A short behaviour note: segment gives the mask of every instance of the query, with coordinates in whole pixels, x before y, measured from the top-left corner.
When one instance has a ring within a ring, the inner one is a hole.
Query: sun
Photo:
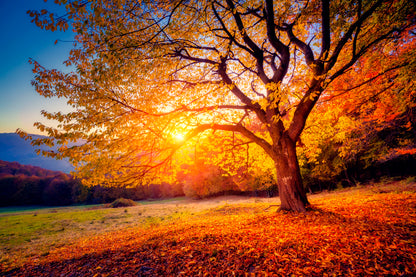
[[[173,135],[174,139],[179,142],[181,142],[185,140],[185,135],[181,133],[177,133]]]

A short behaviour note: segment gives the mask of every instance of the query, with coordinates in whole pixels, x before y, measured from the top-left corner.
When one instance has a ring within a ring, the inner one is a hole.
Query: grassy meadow
[[[5,209],[0,211],[0,275],[21,276],[52,276],[60,274],[79,276],[181,276],[210,276],[249,275],[266,276],[270,275],[321,276],[325,274],[339,276],[375,275],[412,276],[416,273],[416,183],[413,178],[401,181],[390,181],[309,195],[312,209],[304,214],[288,213],[277,213],[279,198],[263,198],[227,196],[198,201],[181,198],[164,201],[153,201],[139,202],[137,206],[118,208],[105,208],[99,205],[19,210]]]
[[[3,269],[22,265],[25,261],[38,256],[47,256],[50,250],[61,246],[74,244],[77,239],[87,238],[128,228],[138,227],[148,229],[163,224],[168,224],[177,220],[189,220],[196,217],[200,217],[202,212],[230,204],[237,204],[254,202],[269,202],[278,201],[278,199],[262,199],[228,196],[205,200],[188,200],[183,198],[155,201],[143,201],[132,207],[107,208],[102,205],[92,205],[68,207],[44,207],[40,208],[32,207],[26,207],[0,208],[0,262]]]

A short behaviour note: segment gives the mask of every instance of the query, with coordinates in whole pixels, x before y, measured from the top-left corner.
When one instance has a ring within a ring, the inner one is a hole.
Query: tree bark
[[[309,203],[307,199],[306,192],[303,186],[298,160],[296,154],[296,144],[288,135],[284,135],[281,140],[279,145],[275,151],[276,151],[275,163],[277,175],[278,191],[281,202],[281,206],[279,210],[283,210],[301,212],[305,212]]]

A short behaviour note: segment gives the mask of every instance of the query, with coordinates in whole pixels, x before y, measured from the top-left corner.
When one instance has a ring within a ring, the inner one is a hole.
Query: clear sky
[[[14,132],[18,127],[30,133],[40,133],[32,126],[35,121],[48,122],[39,114],[42,109],[50,111],[68,110],[65,106],[65,101],[57,99],[46,99],[36,93],[35,89],[30,84],[33,78],[32,67],[28,62],[29,58],[33,58],[48,68],[63,68],[62,62],[67,58],[72,45],[71,41],[73,36],[71,32],[53,32],[42,30],[32,23],[30,16],[26,14],[27,10],[47,9],[56,12],[62,11],[62,8],[58,7],[50,0],[46,3],[42,0],[0,0],[0,133]],[[56,39],[60,40],[56,46],[54,43]]]

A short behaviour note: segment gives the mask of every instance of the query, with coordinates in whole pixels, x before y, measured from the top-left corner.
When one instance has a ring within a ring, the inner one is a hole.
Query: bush
[[[127,207],[132,206],[136,206],[136,202],[130,199],[120,198],[119,198],[106,206],[110,208]]]

